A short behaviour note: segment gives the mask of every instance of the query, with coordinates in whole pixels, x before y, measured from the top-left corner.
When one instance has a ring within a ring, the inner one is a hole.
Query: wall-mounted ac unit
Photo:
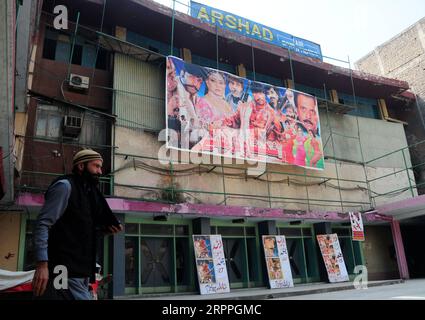
[[[74,89],[81,90],[87,90],[89,87],[89,77],[82,76],[77,74],[70,74],[69,82],[69,86]]]
[[[76,138],[80,134],[82,127],[82,117],[74,116],[70,116],[68,115],[64,117],[63,130],[63,136],[68,137]]]

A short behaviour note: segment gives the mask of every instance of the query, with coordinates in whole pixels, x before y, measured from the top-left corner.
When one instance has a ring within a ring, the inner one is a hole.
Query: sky
[[[378,46],[389,40],[425,16],[425,0],[419,0],[295,0],[290,1],[284,0],[197,0],[197,2],[238,15],[245,18],[264,25],[316,43],[321,45],[322,54],[329,57],[347,61],[349,56],[353,68],[355,62],[373,50]],[[176,3],[176,9],[188,13],[188,7],[180,4]],[[172,7],[172,0],[153,0],[162,4]],[[348,67],[348,64],[338,62],[334,60],[325,59],[325,61],[342,66]],[[189,0],[178,0],[179,2],[189,4]]]

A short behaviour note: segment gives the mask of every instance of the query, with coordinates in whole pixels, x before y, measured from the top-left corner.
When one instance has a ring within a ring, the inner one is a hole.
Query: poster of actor
[[[226,260],[224,255],[223,244],[221,237],[221,235],[193,235],[194,250],[199,286],[201,294],[213,294],[230,292],[230,288],[226,265]]]
[[[293,287],[293,280],[292,275],[286,243],[285,236],[265,235],[262,238],[265,257],[270,287],[272,289],[280,288]]]
[[[342,282],[349,281],[349,277],[347,271],[337,234],[329,234],[325,235],[317,235],[317,239],[328,275],[329,280],[331,283],[338,282]]]
[[[222,71],[187,63],[177,57],[167,57],[166,84],[167,136],[167,148],[241,159],[294,165],[319,170],[324,170],[323,150],[317,101],[315,97],[295,90],[270,85],[245,79]]]

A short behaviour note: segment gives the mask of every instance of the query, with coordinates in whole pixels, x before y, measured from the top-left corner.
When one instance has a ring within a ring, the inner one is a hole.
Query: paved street
[[[325,293],[295,296],[275,299],[278,300],[425,300],[425,279],[420,279],[416,280],[410,280],[403,283],[386,286],[382,286],[374,287],[363,290],[348,290]]]

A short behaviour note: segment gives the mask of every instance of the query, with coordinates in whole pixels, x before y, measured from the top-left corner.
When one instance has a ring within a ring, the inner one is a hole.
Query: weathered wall
[[[323,143],[326,144],[325,150],[325,156],[333,157],[332,139],[328,139],[331,126],[332,127],[334,146],[335,144],[335,158],[358,162],[362,162],[362,159],[358,137],[360,132],[364,161],[369,161],[407,146],[407,142],[403,125],[398,123],[393,123],[381,120],[337,114],[329,112],[329,122],[325,112],[321,111],[320,115]],[[372,162],[371,166],[388,167],[386,168],[394,167],[399,168],[405,166],[402,154],[398,153],[399,154]],[[406,152],[406,158],[407,164],[410,164],[410,155]]]
[[[356,65],[359,70],[397,79],[407,81],[417,94],[423,97],[425,96],[425,74],[424,70],[425,66],[425,18],[422,19],[404,31],[378,47],[368,55],[356,62]]]
[[[189,164],[173,165],[174,175],[173,179],[168,173],[169,165],[161,165],[157,160],[134,157],[130,155],[156,158],[165,156],[159,153],[160,149],[164,150],[163,142],[159,142],[156,134],[116,126],[115,137],[116,152],[123,155],[115,155],[115,196],[137,198],[145,198],[155,200],[163,200],[170,196],[161,191],[152,188],[167,188],[173,186],[186,192],[178,193],[178,201],[185,201],[195,203],[242,205],[261,207],[282,207],[295,210],[342,210],[340,200],[336,170],[337,166],[339,178],[353,181],[340,181],[341,193],[344,211],[351,209],[368,209],[369,195],[366,189],[364,170],[361,165],[338,161],[336,167],[334,161],[326,161],[324,172],[305,170],[306,174],[313,177],[304,178],[304,169],[292,166],[276,165],[268,165],[269,171],[280,172],[265,174],[257,179],[253,176],[246,176],[242,165],[224,169],[226,175],[224,180],[221,167],[203,166]],[[408,186],[406,171],[371,183],[373,191],[381,194]],[[383,166],[367,168],[368,179],[379,177],[399,170],[393,167]],[[399,194],[383,196],[376,199],[377,204],[404,199],[411,196],[410,192],[406,191]],[[127,187],[121,185],[138,186],[143,186],[143,189]],[[220,193],[227,193],[227,199]],[[204,171],[214,169],[208,173]],[[332,179],[327,181],[324,177]]]
[[[2,229],[0,233],[0,269],[12,271],[16,271],[18,267],[18,251],[19,247],[20,227],[20,215],[15,212],[0,212],[0,225]]]
[[[0,144],[3,148],[3,159],[0,159],[3,163],[5,182],[6,194],[0,201],[5,202],[13,201],[13,157],[11,153],[13,146],[13,134],[14,92],[14,70],[15,66],[14,59],[15,35],[15,28],[14,24],[15,14],[15,1],[0,1],[0,52],[1,52],[0,67]]]
[[[399,278],[398,267],[396,259],[395,251],[390,228],[389,226],[365,226],[365,241],[363,244],[363,250],[367,268],[369,280],[381,280],[395,278]]]
[[[159,150],[164,143],[158,141],[158,135],[134,128],[132,123],[119,122],[115,129],[115,152],[123,154],[115,157],[115,195],[125,197],[143,197],[149,199],[214,204],[243,205],[259,207],[281,207],[294,210],[335,210],[342,211],[370,209],[370,202],[364,167],[357,163],[362,163],[359,140],[340,136],[360,137],[365,162],[407,146],[403,125],[379,120],[321,112],[321,120],[322,140],[325,145],[326,168],[323,172],[282,165],[268,165],[268,169],[277,173],[245,175],[244,166],[240,165],[225,169],[193,165],[173,165],[174,177],[168,174],[169,165],[160,165],[157,161],[128,156],[126,160],[125,155],[147,156],[157,158]],[[383,159],[373,161],[366,170],[369,180],[397,171],[410,165],[410,156],[405,154],[406,163],[401,152]],[[406,171],[372,183],[372,196],[404,188],[409,186]],[[127,82],[126,69],[135,70],[134,63],[143,64],[134,60],[116,64],[115,72],[120,78],[114,81],[114,86]],[[403,199],[412,195],[408,192],[378,197],[375,203],[379,204],[396,199]],[[149,75],[162,72],[158,67],[144,67],[140,72]],[[172,188],[183,190],[175,197],[174,191],[165,192],[154,188]],[[118,117],[126,117],[128,112],[121,108],[117,110]],[[139,79],[139,88],[149,88],[149,84],[142,84],[143,79]],[[328,136],[332,126],[332,136],[334,148]],[[163,96],[162,91],[156,94],[160,100]],[[154,77],[153,81],[157,83],[161,77]],[[143,114],[144,106],[140,105],[140,114]],[[337,177],[341,179],[354,180],[338,182]],[[133,73],[129,71],[128,78],[134,77]],[[313,176],[305,178],[303,173]],[[204,157],[208,160],[212,163],[211,157]],[[144,188],[130,188],[137,185]],[[335,166],[335,157],[339,160]]]
[[[359,70],[405,81],[409,83],[411,89],[417,96],[417,102],[407,107],[406,109],[388,110],[391,116],[409,123],[406,127],[406,135],[410,146],[425,139],[425,18],[422,19],[388,41],[379,46],[372,52],[357,62],[356,65]],[[425,163],[425,142],[410,149],[410,153],[412,157],[413,164]],[[417,183],[423,185],[419,193],[424,193],[425,175],[425,166],[420,166],[415,169]]]
[[[36,53],[34,75],[31,90],[39,94],[65,101],[70,101],[77,104],[104,110],[110,110],[111,102],[111,95],[110,90],[103,88],[111,88],[111,83],[112,73],[106,70],[96,69],[94,74],[92,68],[74,64],[69,65],[69,63],[54,60],[44,59],[43,54],[44,39],[46,24],[52,24],[51,18],[47,18],[44,15],[41,20],[41,24],[38,35],[38,45]],[[90,89],[86,92],[82,93],[70,90],[67,84],[68,68],[70,73],[76,74],[89,77]]]

